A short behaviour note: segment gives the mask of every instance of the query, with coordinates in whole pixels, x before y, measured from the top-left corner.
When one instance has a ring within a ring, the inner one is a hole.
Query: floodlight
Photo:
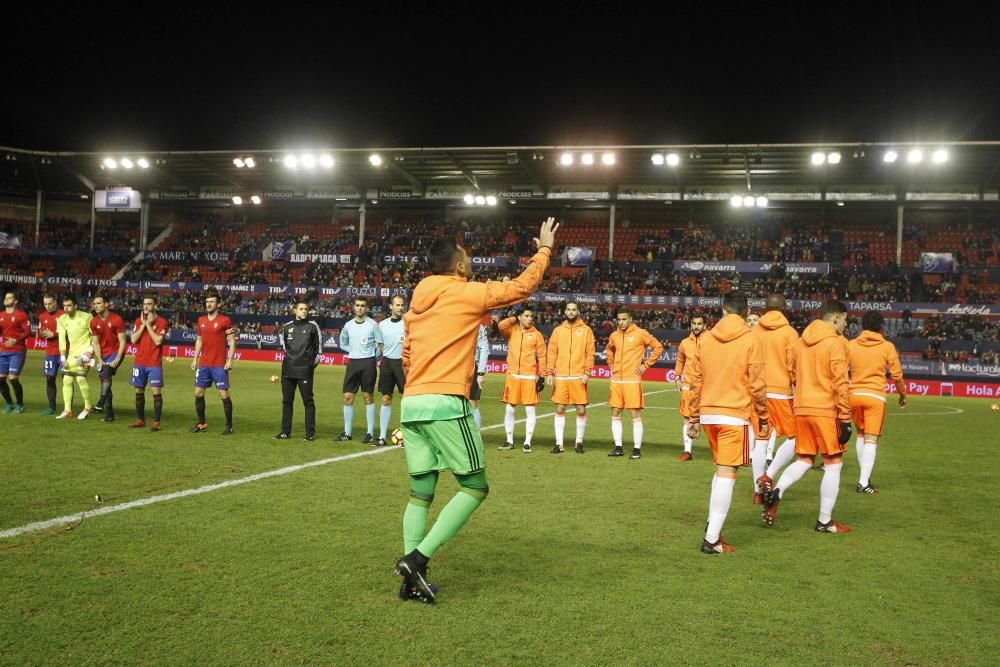
[[[764,196],[758,196],[756,199],[756,206],[759,208],[766,208],[768,205],[768,198]]]
[[[839,164],[841,160],[841,154],[838,152],[832,152],[827,155],[827,162],[834,165]]]
[[[380,155],[376,154],[369,155],[369,161],[372,166],[377,167],[382,165],[382,159]]]
[[[573,164],[574,159],[572,153],[563,153],[560,157],[560,164],[564,166],[569,166]]]
[[[250,199],[253,204],[255,205],[259,205],[261,204],[261,200],[260,196],[256,195],[252,195]]]
[[[116,169],[118,165],[114,158],[106,158],[103,162],[104,166],[110,169]]]
[[[126,169],[131,169],[135,166],[131,159],[127,158],[123,158],[121,161],[121,165]]]
[[[607,166],[615,165],[616,160],[616,156],[612,153],[604,153],[602,156],[602,163]]]
[[[334,159],[330,154],[325,154],[320,157],[319,161],[321,165],[325,168],[332,168],[335,163]]]
[[[486,205],[491,206],[496,206],[497,204],[497,199],[494,195],[489,195],[485,197]]]
[[[675,153],[671,153],[666,156],[666,161],[669,166],[674,167],[679,165],[680,157]]]
[[[471,194],[466,194],[464,197],[464,201],[467,205],[471,206],[475,203],[475,199],[473,195]]]
[[[883,157],[883,161],[887,163],[894,163],[898,157],[898,153],[894,150],[889,150],[884,153]]]
[[[290,169],[296,169],[298,166],[298,160],[296,156],[292,155],[286,155],[283,160],[285,166]]]
[[[654,153],[651,157],[652,163],[657,166],[662,166],[665,161],[663,153]]]
[[[594,164],[594,155],[591,153],[583,153],[581,156],[581,163],[588,166]]]
[[[242,205],[243,202],[242,197],[238,196],[232,196],[232,201],[234,205]]]
[[[743,206],[743,197],[739,195],[735,195],[730,198],[730,203],[732,207],[738,208]]]
[[[137,161],[138,166],[143,169],[148,169],[150,165],[149,164],[148,160],[145,158],[139,158]]]
[[[923,158],[923,153],[921,149],[916,148],[910,150],[907,155],[907,161],[912,164],[920,163]]]
[[[826,155],[821,152],[814,152],[811,156],[811,163],[816,166],[819,166],[824,164],[826,160]]]
[[[942,164],[948,161],[949,157],[947,150],[941,148],[936,150],[935,150],[932,156],[932,159],[935,164]]]
[[[236,167],[241,169],[245,167],[245,163],[243,159],[239,157],[237,157],[233,159],[233,163]]]

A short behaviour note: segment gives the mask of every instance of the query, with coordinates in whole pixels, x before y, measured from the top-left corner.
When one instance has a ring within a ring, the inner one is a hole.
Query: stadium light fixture
[[[591,153],[583,153],[581,156],[581,163],[588,166],[594,164],[594,155]]]
[[[245,167],[245,163],[243,159],[241,157],[237,157],[233,159],[233,164],[234,164],[236,168],[241,169]]]
[[[602,163],[606,166],[613,166],[616,162],[616,158],[614,153],[607,152],[602,155]]]
[[[117,161],[113,158],[106,158],[103,162],[104,166],[109,169],[116,169],[118,166]]]
[[[755,203],[758,208],[766,208],[768,205],[768,198],[764,196],[758,196]]]
[[[755,207],[755,199],[752,195],[748,195],[743,197],[743,203],[744,207]]]
[[[485,201],[487,206],[496,206],[497,204],[497,197],[492,195],[488,195],[487,197],[486,195]]]
[[[918,148],[914,148],[909,151],[907,155],[907,161],[911,164],[915,164],[920,163],[923,159],[923,154],[922,150]]]
[[[743,197],[739,195],[735,195],[731,197],[730,202],[731,206],[735,208],[739,208],[743,206]]]
[[[298,166],[298,158],[293,155],[286,155],[283,160],[283,164],[290,169],[296,169]]]
[[[150,165],[148,160],[147,159],[143,157],[144,158],[139,158],[137,161],[138,166],[143,169],[148,169]]]
[[[378,154],[373,154],[369,156],[369,162],[373,167],[377,167],[381,166],[383,161],[381,156]]]
[[[333,167],[335,163],[334,158],[328,154],[323,154],[319,159],[321,166],[328,169]]]
[[[898,159],[898,155],[897,151],[893,150],[887,150],[883,155],[883,161],[887,163],[894,163]]]
[[[315,168],[316,164],[316,158],[311,154],[305,154],[300,157],[300,162],[304,168],[309,169]]]
[[[819,166],[823,165],[826,161],[826,155],[821,152],[814,152],[811,156],[811,163],[815,166]]]
[[[252,204],[256,205],[260,205],[261,204],[261,200],[260,196],[256,195],[252,195],[250,199]]]
[[[652,164],[656,166],[661,166],[665,163],[665,159],[663,153],[654,153],[651,157]]]
[[[827,155],[827,163],[834,165],[841,163],[841,154],[838,152],[832,152]]]
[[[666,156],[666,161],[668,166],[675,167],[679,165],[680,159],[678,154],[674,153],[671,153]]]
[[[566,152],[561,155],[559,161],[562,166],[569,166],[573,164],[574,160],[572,153]]]
[[[233,196],[232,199],[233,204],[238,206],[243,204],[243,202],[242,197],[237,195],[238,196]]]
[[[464,199],[465,204],[471,206],[475,204],[475,197],[471,194],[466,194],[463,199]]]
[[[486,204],[486,200],[484,196],[480,195],[477,195],[474,199],[476,205],[482,206]]]
[[[121,165],[126,169],[131,169],[135,166],[132,160],[128,158],[123,158],[121,161]]]
[[[947,150],[942,148],[938,148],[932,155],[932,161],[936,164],[942,164],[948,161],[949,157]]]
[[[253,157],[247,157],[244,161],[246,167],[249,168],[255,168],[256,164],[256,163]]]

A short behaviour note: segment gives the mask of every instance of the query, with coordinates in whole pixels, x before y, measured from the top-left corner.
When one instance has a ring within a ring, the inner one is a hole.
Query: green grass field
[[[592,408],[585,455],[551,455],[552,419],[540,418],[533,455],[498,451],[503,427],[484,430],[491,495],[463,531],[431,560],[431,579],[441,586],[437,606],[399,601],[392,566],[402,549],[400,521],[409,490],[402,450],[392,449],[0,540],[0,664],[200,664],[771,664],[995,664],[1000,647],[996,630],[1000,600],[996,485],[984,449],[997,447],[998,418],[985,400],[915,398],[903,414],[892,403],[875,473],[880,496],[854,494],[857,466],[851,445],[835,517],[856,530],[844,536],[814,534],[820,472],[812,471],[785,497],[774,528],[764,528],[751,501],[751,472],[742,470],[724,534],[737,553],[711,558],[700,553],[712,468],[704,436],[695,444],[695,462],[680,463],[678,395],[667,385],[650,384],[642,460],[609,459],[609,408]],[[32,354],[25,373],[26,413],[0,416],[0,531],[93,509],[98,494],[106,507],[356,452],[373,451],[359,442],[333,443],[341,427],[340,368],[320,368],[317,380],[319,439],[303,442],[301,402],[297,404],[295,440],[274,442],[280,416],[280,389],[267,380],[278,366],[244,361],[232,374],[237,435],[222,438],[221,406],[213,389],[208,395],[210,433],[190,435],[194,419],[190,369],[182,361],[168,366],[163,432],[127,430],[134,417],[126,367],[118,376],[116,424],[37,417],[45,402],[40,356]],[[502,423],[501,377],[491,376],[483,399],[483,426]],[[443,476],[433,511],[440,509],[458,485]],[[590,399],[605,402],[608,385],[594,381]],[[357,409],[355,434],[363,433],[364,410]]]

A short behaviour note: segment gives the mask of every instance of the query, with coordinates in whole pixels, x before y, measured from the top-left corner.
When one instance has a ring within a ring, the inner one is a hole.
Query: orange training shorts
[[[745,426],[705,424],[703,427],[712,450],[714,463],[718,465],[739,467],[750,465],[750,459],[749,429]]]
[[[588,392],[588,386],[578,379],[569,379],[565,380],[555,379],[552,394],[552,401],[558,405],[585,405],[589,403]]]
[[[795,420],[797,436],[795,442],[795,450],[797,455],[812,456],[819,454],[827,456],[834,456],[839,455],[846,451],[846,446],[838,444],[838,427],[837,420],[833,417],[805,416],[796,416]]]
[[[608,403],[610,407],[622,409],[639,409],[644,408],[644,399],[641,382],[637,381],[617,381],[612,379],[610,382],[610,395]]]
[[[536,405],[539,401],[535,380],[515,378],[510,373],[506,377],[502,398],[502,402],[512,405]]]
[[[795,438],[797,433],[793,411],[792,399],[783,399],[767,398],[770,420],[770,425],[777,435],[789,438]]]
[[[849,399],[858,434],[881,435],[886,411],[886,401],[875,397],[863,394],[850,394]]]

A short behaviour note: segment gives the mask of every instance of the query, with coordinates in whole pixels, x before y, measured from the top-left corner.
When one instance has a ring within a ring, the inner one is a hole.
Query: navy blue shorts
[[[163,373],[162,366],[151,367],[137,366],[133,366],[132,373],[130,380],[131,385],[138,388],[145,388],[147,384],[151,387],[163,387]]]
[[[43,363],[43,375],[47,377],[57,377],[61,363],[60,356],[55,356],[45,355]]]
[[[218,390],[228,390],[229,386],[229,379],[228,372],[222,367],[207,367],[199,366],[195,380],[195,386],[201,388],[207,388],[214,384]]]

